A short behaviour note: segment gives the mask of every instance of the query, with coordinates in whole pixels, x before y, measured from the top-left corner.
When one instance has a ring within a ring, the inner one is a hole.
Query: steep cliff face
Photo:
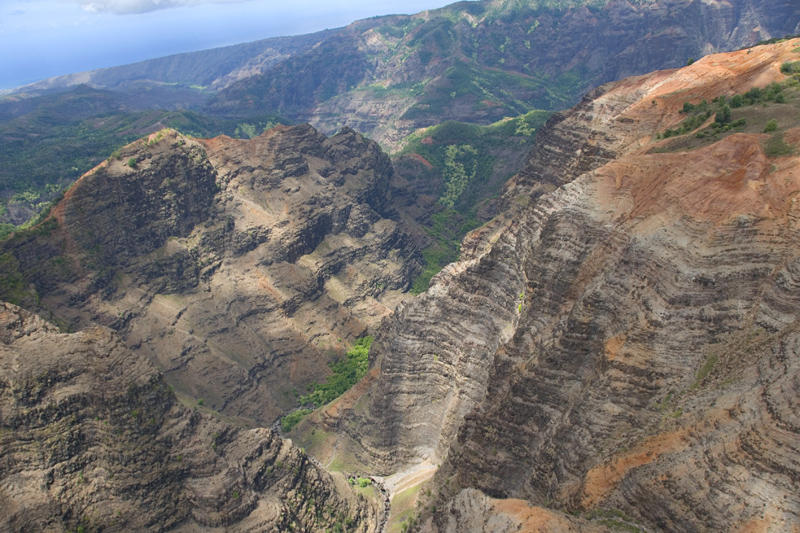
[[[400,308],[373,343],[375,369],[367,393],[334,421],[349,435],[348,449],[380,471],[390,473],[418,460],[444,464],[437,475],[437,510],[426,527],[450,531],[509,514],[471,491],[477,489],[494,498],[521,498],[530,503],[573,512],[610,513],[624,523],[669,530],[759,528],[776,531],[790,530],[800,524],[800,427],[797,416],[800,370],[798,326],[800,258],[796,196],[800,189],[798,83],[780,72],[783,64],[800,60],[800,39],[751,50],[707,57],[690,67],[633,78],[602,88],[566,115],[555,117],[540,136],[527,168],[507,186],[504,214],[466,237],[461,260],[435,277],[427,294]],[[662,133],[693,118],[683,106],[764,87],[779,81],[787,92],[772,102],[734,108],[735,128],[703,114],[688,135],[659,140]],[[782,121],[776,133],[762,134],[767,117]]]
[[[97,323],[116,329],[135,352],[149,356],[179,390],[227,414],[267,423],[294,404],[296,394],[329,371],[327,366],[352,340],[392,311],[417,268],[408,239],[395,223],[381,215],[387,212],[386,191],[393,168],[378,146],[348,129],[328,140],[308,126],[275,129],[249,142],[222,137],[200,142],[167,130],[124,148],[117,157],[82,178],[66,195],[47,221],[32,231],[21,233],[5,244],[5,279],[20,279],[16,285],[6,283],[5,298],[51,312],[55,318],[75,328]]]
[[[183,406],[152,365],[126,348],[120,339],[108,328],[94,327],[67,335],[38,317],[9,304],[0,304],[0,485],[0,528],[11,531],[63,531],[200,530],[224,527],[231,531],[255,531],[280,530],[317,531],[338,526],[354,531],[374,531],[376,511],[364,498],[352,493],[345,480],[320,470],[300,451],[268,429],[241,429],[209,414]]]

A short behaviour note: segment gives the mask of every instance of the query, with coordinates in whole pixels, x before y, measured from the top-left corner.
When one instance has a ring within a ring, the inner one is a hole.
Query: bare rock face
[[[800,156],[767,154],[765,133],[739,133],[688,151],[673,152],[654,135],[683,121],[682,104],[744,91],[785,79],[779,66],[798,59],[799,40],[706,58],[687,68],[628,79],[603,88],[565,116],[556,117],[542,135],[526,169],[506,187],[506,212],[465,238],[461,260],[435,277],[427,294],[400,308],[372,344],[376,375],[365,397],[336,422],[350,437],[350,451],[386,474],[418,461],[440,462],[437,509],[426,527],[444,531],[485,526],[495,511],[469,491],[476,489],[496,499],[520,498],[532,504],[573,512],[614,511],[631,523],[658,530],[791,530],[800,524],[800,369],[798,324],[800,260],[797,194],[800,190]],[[776,108],[780,113],[796,113],[782,134],[796,152],[800,138],[796,109]],[[488,509],[464,518],[476,506]]]
[[[52,313],[53,318],[74,328],[98,323],[115,329],[135,352],[148,356],[180,391],[222,412],[267,425],[295,403],[295,395],[329,372],[327,363],[340,354],[351,341],[390,313],[402,298],[418,266],[406,233],[384,215],[391,164],[376,144],[347,129],[328,140],[309,126],[279,127],[249,142],[222,137],[199,142],[167,130],[137,142],[75,183],[47,221],[30,232],[19,234],[6,244],[3,266],[9,300]]]
[[[457,533],[467,531],[490,531],[494,533],[541,532],[558,533],[586,532],[591,533],[605,531],[610,529],[581,518],[539,507],[531,506],[522,500],[506,499],[494,499],[475,489],[465,489],[450,501],[443,515],[441,531],[449,533]],[[431,529],[435,525],[431,521],[422,525],[423,529]]]
[[[130,351],[114,332],[102,326],[67,335],[40,318],[10,304],[0,303],[0,508],[0,529],[12,531],[87,531],[178,530],[193,531],[226,527],[228,531],[323,530],[339,525],[354,531],[369,531],[375,528],[375,510],[362,498],[352,493],[344,479],[334,478],[316,467],[304,454],[269,429],[241,429],[212,416],[183,406],[151,363]]]

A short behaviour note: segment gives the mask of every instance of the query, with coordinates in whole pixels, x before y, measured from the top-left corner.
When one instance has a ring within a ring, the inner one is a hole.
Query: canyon
[[[233,46],[166,57],[129,65],[64,76],[21,87],[0,98],[0,197],[7,210],[0,210],[0,222],[19,225],[42,210],[42,204],[55,198],[57,192],[107,157],[117,147],[167,126],[195,136],[234,135],[251,138],[277,122],[309,123],[328,136],[347,126],[371,138],[392,154],[404,148],[415,131],[451,120],[486,125],[535,110],[559,111],[576,104],[586,91],[600,84],[658,69],[678,67],[704,55],[750,46],[762,40],[800,33],[800,6],[791,0],[653,0],[485,0],[464,2],[411,15],[372,17],[341,28],[306,35],[269,39]]]
[[[443,197],[442,184],[426,177],[423,150],[447,138],[440,130],[425,131],[394,163],[378,144],[347,126],[330,136],[311,125],[277,125],[251,139],[195,138],[166,127],[123,147],[75,182],[40,221],[0,242],[0,308],[0,508],[0,529],[54,531],[199,530],[260,531],[797,531],[800,526],[800,211],[800,37],[706,56],[686,66],[628,77],[590,90],[573,109],[554,113],[536,129],[529,153],[502,161],[505,170],[522,166],[482,208],[480,225],[466,234],[456,260],[434,275],[421,295],[409,291],[423,268],[424,228]],[[364,335],[374,335],[365,378],[281,435],[275,422],[301,405],[300,397],[331,374],[331,364]],[[751,23],[757,8],[745,2],[703,2],[691,9],[732,11]],[[655,2],[647,8],[668,20],[688,4]],[[584,6],[567,11],[584,23],[599,12]],[[635,3],[611,2],[608,10],[626,13]],[[486,8],[458,4],[459,14]],[[482,121],[471,110],[454,117]],[[782,2],[770,14],[797,8]]]
[[[315,417],[336,444],[320,446],[387,475],[418,463],[439,466],[418,519],[425,530],[460,531],[504,523],[513,532],[526,512],[565,530],[583,528],[573,517],[597,516],[649,530],[791,530],[798,526],[798,446],[797,275],[798,269],[796,196],[800,186],[797,155],[767,155],[763,122],[688,151],[670,151],[671,139],[661,140],[657,134],[686,119],[683,106],[780,82],[796,91],[797,81],[782,74],[781,65],[800,59],[800,40],[707,57],[689,67],[632,78],[597,89],[571,112],[553,118],[541,134],[524,170],[506,185],[504,212],[465,238],[460,259],[435,276],[427,293],[400,307],[378,332],[373,347],[373,370],[356,398],[347,396]],[[761,105],[769,116],[784,117],[784,141],[795,148],[800,137],[796,99],[791,104]]]

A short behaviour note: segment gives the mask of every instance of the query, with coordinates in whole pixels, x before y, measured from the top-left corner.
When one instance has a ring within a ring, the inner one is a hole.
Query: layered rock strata
[[[798,326],[800,258],[796,196],[800,189],[800,157],[767,153],[768,134],[737,133],[689,151],[660,153],[668,144],[654,135],[682,121],[681,105],[783,81],[781,64],[799,59],[797,40],[752,50],[707,57],[688,68],[628,79],[603,88],[565,116],[556,117],[541,136],[525,170],[507,186],[506,212],[465,238],[461,260],[435,277],[427,294],[399,309],[373,343],[376,372],[367,394],[338,422],[352,438],[347,445],[363,461],[387,473],[421,460],[444,463],[437,476],[438,506],[453,511],[433,514],[426,527],[449,531],[477,490],[496,498],[520,498],[533,504],[571,511],[613,510],[626,524],[662,530],[731,530],[752,527],[773,531],[791,530],[800,524],[800,426],[797,417],[800,370]],[[796,154],[800,137],[798,109],[787,105],[774,111],[796,117],[781,135]]]
[[[249,142],[222,137],[198,142],[168,129],[133,144],[74,184],[44,223],[4,243],[6,279],[20,279],[17,291],[6,290],[5,298],[52,313],[53,318],[74,329],[97,323],[117,330],[129,347],[153,360],[179,390],[222,412],[266,424],[295,404],[295,396],[328,372],[327,363],[340,355],[351,341],[393,311],[418,267],[410,240],[397,224],[384,216],[388,211],[386,193],[392,168],[388,157],[374,144],[348,129],[328,140],[309,126],[279,127]]]
[[[73,334],[60,333],[56,327],[17,307],[0,302],[0,509],[0,529],[11,531],[191,531],[224,529],[228,531],[320,531],[338,527],[353,531],[373,531],[376,524],[376,508],[352,492],[343,477],[333,477],[315,466],[303,453],[268,429],[243,429],[220,420],[216,415],[183,406],[151,363],[127,349],[119,337],[106,327],[92,327]]]

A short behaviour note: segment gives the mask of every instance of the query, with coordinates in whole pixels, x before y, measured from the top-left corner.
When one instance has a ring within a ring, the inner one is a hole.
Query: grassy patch
[[[730,96],[720,96],[709,102],[704,100],[698,103],[685,102],[683,111],[688,117],[676,127],[657,134],[656,139],[668,139],[674,137],[667,143],[655,148],[652,152],[668,152],[694,149],[717,141],[727,135],[738,132],[753,133],[771,133],[796,125],[796,106],[800,99],[800,75],[795,75],[781,83],[774,83],[762,88],[754,88],[744,93]],[[777,134],[776,139],[769,142],[765,148],[771,156],[786,155],[791,148],[782,143],[782,135]],[[699,129],[713,117],[714,120],[704,128]]]
[[[423,257],[425,264],[422,272],[414,281],[412,288],[412,293],[419,294],[427,290],[432,277],[448,264],[457,260],[459,255],[461,241],[466,233],[480,225],[478,221],[471,212],[465,216],[452,209],[446,209],[433,216],[431,226],[425,229],[435,243],[423,250]]]
[[[316,407],[320,407],[336,399],[363,378],[368,368],[368,356],[373,337],[367,336],[357,340],[354,346],[348,351],[343,359],[331,365],[332,373],[325,382],[312,385],[310,393],[301,397],[299,401],[304,405],[310,404]]]
[[[374,486],[370,485],[365,487],[357,486],[355,487],[355,491],[363,495],[368,499],[372,500],[377,499],[377,492]]]
[[[696,389],[710,374],[718,363],[719,359],[716,354],[710,354],[702,366],[698,370],[696,374],[696,378],[694,383],[692,384],[691,389]]]
[[[347,467],[347,463],[343,459],[339,457],[335,457],[326,468],[331,472],[340,472],[344,471]]]
[[[768,157],[777,157],[791,155],[793,152],[793,148],[789,145],[785,143],[782,132],[779,132],[770,137],[766,142],[764,148],[765,152]]]
[[[306,416],[313,411],[310,409],[299,409],[285,416],[281,420],[281,428],[283,432],[288,432],[292,429]]]
[[[593,521],[606,527],[612,531],[622,531],[634,533],[638,533],[645,530],[636,525],[635,521],[626,515],[623,511],[616,509],[594,509],[583,514],[584,518]]]
[[[402,491],[394,496],[391,501],[391,517],[387,524],[387,531],[390,533],[404,533],[409,529],[409,525],[414,521],[417,497],[421,488],[420,484]]]

